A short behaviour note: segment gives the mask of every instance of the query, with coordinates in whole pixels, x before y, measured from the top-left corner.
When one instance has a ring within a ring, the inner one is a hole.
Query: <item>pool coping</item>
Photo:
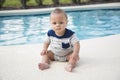
[[[111,3],[99,4],[85,5],[77,6],[73,6],[59,7],[60,8],[66,10],[64,11],[69,11],[84,10],[89,10],[93,9],[91,10],[102,9],[120,9],[120,2],[116,3]],[[58,7],[54,7],[52,8],[45,8],[35,9],[31,9],[17,10],[8,10],[0,11],[0,16],[5,16],[20,15],[27,15],[38,14],[42,14],[49,13],[55,8],[56,8]]]

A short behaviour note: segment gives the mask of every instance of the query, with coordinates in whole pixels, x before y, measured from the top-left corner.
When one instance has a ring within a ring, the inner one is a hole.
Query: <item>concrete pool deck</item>
[[[9,46],[0,46],[0,80],[120,80],[120,34],[116,35],[114,35],[105,37],[90,39],[86,40],[82,40],[80,41],[81,45],[80,57],[81,57],[80,61],[78,62],[78,66],[75,68],[73,72],[66,72],[64,68],[66,64],[66,62],[52,62],[51,64],[51,68],[46,70],[42,71],[38,69],[37,65],[40,61],[41,60],[41,56],[39,55],[42,45],[42,44],[27,45]]]

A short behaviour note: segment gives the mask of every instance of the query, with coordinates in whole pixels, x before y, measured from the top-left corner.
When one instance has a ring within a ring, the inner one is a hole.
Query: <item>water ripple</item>
[[[0,17],[0,45],[2,46],[7,45],[12,45],[29,44],[42,43],[44,39],[44,37],[47,31],[52,27],[49,26],[51,26],[49,22],[49,15],[47,14],[43,14],[45,15],[38,15],[20,16],[14,16]],[[120,34],[120,11],[119,9],[117,10],[95,10],[83,11],[67,12],[68,16],[68,23],[67,28],[71,29],[76,32],[77,35],[79,39],[87,39],[91,38],[100,37],[117,34]]]

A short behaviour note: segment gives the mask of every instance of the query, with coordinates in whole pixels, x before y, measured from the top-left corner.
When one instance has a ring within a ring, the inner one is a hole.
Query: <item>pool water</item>
[[[38,14],[40,15],[36,15],[18,16],[12,16],[0,17],[0,46],[13,45],[29,44],[33,44],[42,43],[44,39],[44,37],[46,33],[51,27],[50,28],[49,18],[49,14]],[[120,34],[120,9],[117,9],[113,10],[97,10],[79,11],[71,11],[67,12],[68,18],[68,22],[69,20],[67,27],[68,28],[76,32],[76,34],[80,40],[87,39],[95,38],[98,37],[102,37],[116,34]]]

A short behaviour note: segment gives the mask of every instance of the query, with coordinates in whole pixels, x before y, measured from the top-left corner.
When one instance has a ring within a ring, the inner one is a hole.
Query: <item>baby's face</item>
[[[60,13],[58,14],[54,13],[52,14],[51,14],[50,18],[50,22],[53,30],[54,30],[56,34],[61,35],[65,32],[65,28],[67,24],[67,19],[64,13]]]

